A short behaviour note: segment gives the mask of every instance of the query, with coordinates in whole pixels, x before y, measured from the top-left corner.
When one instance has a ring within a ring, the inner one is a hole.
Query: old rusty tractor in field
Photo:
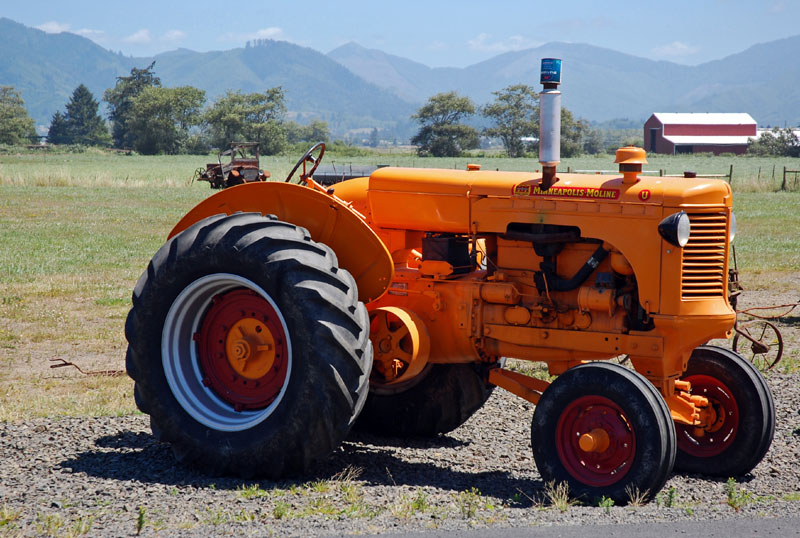
[[[643,177],[644,150],[628,147],[618,150],[619,176],[557,174],[560,104],[557,81],[543,76],[540,157],[542,173],[381,167],[370,175],[323,188],[311,178],[325,148],[318,145],[303,156],[285,182],[247,183],[214,194],[182,217],[137,283],[127,324],[127,371],[134,380],[137,406],[150,416],[154,435],[171,444],[178,459],[213,473],[274,478],[301,474],[338,447],[353,427],[397,437],[440,434],[455,429],[482,406],[496,386],[534,403],[530,445],[543,481],[567,482],[572,496],[590,499],[605,496],[620,504],[639,494],[653,499],[673,470],[726,477],[747,474],[767,453],[774,435],[775,411],[771,394],[760,372],[736,353],[706,342],[731,335],[735,314],[727,300],[728,251],[735,229],[730,186],[721,180]],[[506,358],[546,363],[554,381],[543,381],[506,366]],[[628,355],[630,368],[609,360]],[[300,185],[289,182],[301,165]]]
[[[208,181],[212,189],[222,189],[249,182],[265,181],[270,177],[270,173],[261,169],[259,163],[258,142],[233,142],[229,149],[218,153],[218,163],[208,163],[205,169],[200,168],[195,171],[193,180]],[[223,162],[223,158],[227,158],[229,162]]]

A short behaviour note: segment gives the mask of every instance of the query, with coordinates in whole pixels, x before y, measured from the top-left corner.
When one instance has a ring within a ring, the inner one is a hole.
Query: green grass
[[[734,211],[737,218],[737,235],[734,243],[740,270],[756,273],[769,272],[796,272],[800,270],[800,198],[797,193],[779,192],[775,193],[740,193],[734,195]]]
[[[194,155],[158,156],[124,155],[96,150],[88,150],[84,153],[25,153],[0,156],[0,185],[56,186],[139,187],[179,187],[189,184],[195,170],[217,160],[217,155],[198,156]],[[736,192],[769,192],[780,190],[783,168],[800,170],[800,158],[735,156],[731,155],[715,157],[708,154],[695,155],[649,155],[644,170],[656,172],[663,170],[668,175],[681,175],[688,170],[703,174],[727,174],[733,164],[733,187]],[[351,156],[327,152],[322,164],[339,166],[356,165],[382,165],[464,169],[468,163],[482,164],[483,169],[520,171],[541,169],[536,158],[509,159],[495,152],[473,151],[472,155],[454,158],[421,158],[406,149],[384,149],[369,151],[367,155]],[[617,170],[613,155],[602,154],[563,159],[558,169],[564,172],[568,170]],[[301,154],[261,157],[261,167],[270,172],[273,179],[283,180]]]

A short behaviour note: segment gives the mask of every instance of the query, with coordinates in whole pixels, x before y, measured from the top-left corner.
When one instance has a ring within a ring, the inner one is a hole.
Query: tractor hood
[[[638,181],[626,183],[622,177],[581,174],[559,174],[553,186],[546,190],[541,190],[541,176],[532,172],[506,172],[471,170],[453,170],[387,167],[377,170],[370,176],[365,194],[363,179],[357,189],[345,188],[335,193],[347,200],[349,194],[375,227],[438,232],[465,233],[472,231],[491,232],[504,232],[509,219],[514,219],[514,208],[526,208],[534,200],[570,201],[585,209],[579,212],[594,213],[588,206],[599,204],[608,208],[598,211],[605,214],[627,212],[620,207],[638,208],[673,207],[731,206],[730,186],[722,180],[692,178],[639,176]]]

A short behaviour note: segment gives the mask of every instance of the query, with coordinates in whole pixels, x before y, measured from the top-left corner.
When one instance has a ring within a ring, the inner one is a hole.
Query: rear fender
[[[356,280],[360,300],[366,304],[384,295],[394,275],[394,269],[390,254],[385,246],[374,232],[356,212],[330,196],[307,187],[294,184],[271,182],[256,182],[241,185],[218,192],[198,204],[179,221],[169,234],[169,239],[201,219],[222,213],[230,215],[236,212],[257,212],[265,215],[274,214],[281,220],[306,228],[314,241],[326,244],[336,253],[340,266],[350,272]]]

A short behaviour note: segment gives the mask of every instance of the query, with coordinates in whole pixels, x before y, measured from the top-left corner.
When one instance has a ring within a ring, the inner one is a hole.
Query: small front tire
[[[708,397],[713,420],[704,428],[677,424],[678,452],[675,467],[677,471],[725,477],[738,476],[748,473],[762,460],[771,445],[775,430],[775,406],[769,387],[761,374],[755,366],[735,352],[716,346],[701,346],[694,350],[682,379],[691,383],[691,394]]]
[[[662,488],[672,469],[676,451],[675,432],[667,405],[653,385],[638,373],[615,364],[596,362],[573,367],[559,376],[543,393],[535,409],[531,430],[531,442],[536,465],[545,483],[567,483],[571,497],[587,501],[606,496],[618,504],[626,504],[633,495],[644,495],[651,499]]]

